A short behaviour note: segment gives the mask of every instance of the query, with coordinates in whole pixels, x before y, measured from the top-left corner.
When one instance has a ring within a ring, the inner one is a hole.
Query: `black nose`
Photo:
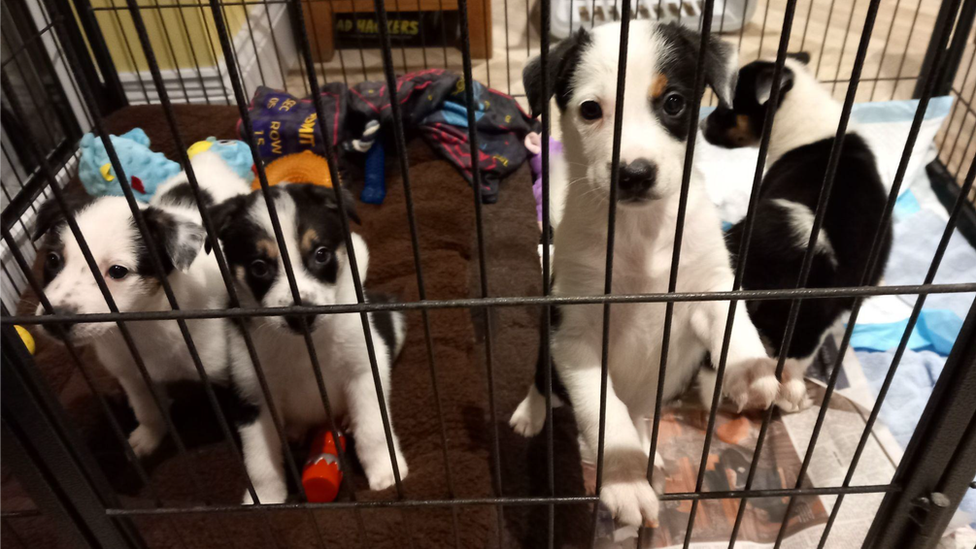
[[[618,200],[626,201],[639,200],[647,197],[648,191],[653,187],[656,180],[657,170],[656,165],[645,159],[639,158],[629,163],[621,165],[619,171]]]
[[[302,325],[302,316],[298,315],[287,315],[285,318],[287,324],[291,330],[298,334],[303,334],[304,332]],[[304,320],[310,330],[315,322],[315,315],[305,315]]]
[[[42,325],[43,329],[50,335],[61,340],[66,340],[70,335],[71,330],[75,323],[73,322],[58,322],[60,323],[46,324]],[[54,314],[59,315],[69,315],[78,314],[77,308],[69,307],[54,307]]]

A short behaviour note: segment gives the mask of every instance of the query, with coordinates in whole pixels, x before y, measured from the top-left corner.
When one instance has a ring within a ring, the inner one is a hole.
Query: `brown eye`
[[[45,268],[51,271],[55,271],[61,268],[62,264],[62,259],[60,255],[56,252],[51,252],[46,255],[45,261]]]
[[[257,278],[261,279],[267,277],[270,273],[270,266],[268,262],[261,259],[257,259],[252,261],[249,268],[251,275]]]
[[[120,265],[113,265],[108,269],[108,274],[111,278],[116,280],[120,280],[126,277],[129,272],[127,268]]]
[[[670,116],[678,116],[684,111],[686,102],[683,96],[675,92],[672,92],[667,95],[664,100],[663,107],[664,112]]]
[[[322,265],[326,264],[330,261],[332,257],[332,253],[327,247],[321,246],[315,250],[314,259],[317,264]]]
[[[602,108],[598,102],[591,100],[583,102],[580,106],[580,114],[582,118],[588,121],[593,121],[602,117]]]

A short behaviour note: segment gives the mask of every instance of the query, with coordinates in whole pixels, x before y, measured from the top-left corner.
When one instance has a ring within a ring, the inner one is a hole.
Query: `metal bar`
[[[44,33],[53,27],[55,23],[48,23],[40,29],[26,40],[22,41],[20,45],[7,55],[7,57],[0,62],[0,68],[4,68],[17,57],[34,45],[37,41],[42,41]],[[62,20],[59,16],[58,21]]]
[[[180,19],[183,32],[183,36],[190,51],[191,57],[195,66],[200,86],[205,99],[206,104],[210,105],[211,101],[203,77],[201,68],[198,57],[189,32],[189,28],[184,10],[180,9],[178,12]],[[157,9],[157,14],[162,18],[162,13]],[[158,0],[154,0],[155,6],[159,6]],[[205,20],[202,25],[207,27]],[[214,61],[216,65],[216,55]]]
[[[623,112],[628,54],[630,17],[630,2],[624,2],[625,15],[621,22],[618,54],[613,133],[608,204],[607,238],[605,268],[604,295],[612,295],[612,282],[615,235],[616,204],[619,184],[619,175],[623,119]],[[603,304],[602,327],[600,405],[598,425],[598,438],[595,479],[595,494],[600,497],[603,483],[603,465],[605,454],[606,418],[609,377],[609,347],[611,311],[609,301]],[[593,506],[592,521],[591,548],[596,546],[596,539],[599,504]]]
[[[112,13],[115,23],[118,28],[118,32],[122,37],[127,55],[132,67],[132,73],[135,74],[146,103],[151,104],[146,85],[142,77],[142,75],[135,57],[127,34],[119,16],[118,11],[125,8],[119,8],[114,4],[115,0],[110,0],[110,4],[113,8]]]
[[[388,22],[385,0],[374,0],[381,43],[382,62],[389,94],[396,146],[405,199],[419,299],[426,300],[426,289],[422,262],[420,252],[419,231],[417,226],[409,173],[409,161],[400,103],[397,97],[398,86],[392,56],[392,46],[387,23]],[[447,435],[435,363],[434,346],[432,338],[428,310],[421,310],[428,366],[430,371],[435,403],[439,424],[446,480],[449,498],[456,497],[448,452]],[[456,509],[452,508],[452,529],[456,548],[460,548],[460,533]]]
[[[835,0],[831,0],[828,14],[828,18],[825,27],[820,43],[820,51],[817,60],[816,67],[813,72],[815,78],[819,78],[820,69],[823,58],[823,54],[826,44],[827,37],[829,33],[830,27],[834,13]]]
[[[239,513],[298,510],[306,508],[318,511],[346,511],[352,509],[419,508],[446,507],[564,505],[578,505],[599,502],[598,496],[540,496],[534,497],[468,498],[409,500],[390,500],[351,502],[339,501],[327,503],[292,503],[256,506],[223,505],[176,507],[157,509],[135,508],[120,509],[112,508],[105,510],[108,516],[151,516],[189,514]],[[820,495],[857,494],[898,492],[902,489],[898,485],[884,484],[841,487],[824,487],[820,488],[720,491],[666,493],[659,496],[660,501],[675,501],[733,499],[748,497],[783,497],[791,495],[815,496]]]
[[[834,77],[835,82],[831,86],[831,96],[836,89],[837,82],[836,81],[839,77],[840,71],[847,45],[854,18],[854,12],[857,4],[857,0],[854,0],[851,6],[851,12],[849,16],[848,21],[844,35],[841,48],[838,59]],[[861,81],[858,77],[857,82]]]
[[[967,109],[960,118],[959,129],[948,156],[946,157],[947,163],[954,156],[965,126],[965,121],[972,112],[968,104],[960,97],[962,92],[957,92],[958,100],[953,102],[953,106],[948,117],[949,122],[943,142],[938,151],[940,157],[948,141],[948,130],[952,123],[956,118],[956,113],[960,104],[964,104]],[[961,85],[961,89],[965,89],[965,86],[974,67],[976,67],[976,49],[974,49],[970,62],[962,81]],[[963,155],[968,149],[968,143],[967,147],[963,149]],[[974,94],[976,94],[976,87],[974,87]]]
[[[552,292],[551,281],[551,233],[550,168],[551,154],[550,147],[551,115],[550,86],[555,83],[549,83],[549,57],[551,25],[551,0],[540,0],[540,56],[542,97],[546,98],[541,113],[541,148],[542,226],[542,280],[543,296],[549,297]],[[554,429],[552,413],[552,382],[553,364],[551,356],[551,306],[545,304],[542,308],[540,354],[544,372],[544,392],[546,416],[546,457],[547,463],[546,478],[547,494],[551,497],[555,496],[554,439]],[[546,540],[548,549],[553,549],[555,534],[555,507],[549,504],[547,511]],[[573,33],[572,26],[573,6],[570,2],[570,37]]]
[[[885,38],[879,61],[878,71],[876,72],[875,77],[872,81],[873,85],[869,97],[873,102],[874,95],[877,88],[877,84],[881,78],[881,74],[883,71],[884,61],[887,54],[888,48],[895,24],[898,18],[898,12],[902,0],[896,0],[896,3],[892,12],[892,20]]]
[[[482,178],[475,116],[474,83],[470,47],[470,35],[467,0],[458,0],[458,11],[461,29],[461,46],[468,133],[477,239],[480,288],[481,298],[489,298],[489,292],[484,235],[482,208]],[[492,336],[492,321],[490,308],[483,308],[485,336],[485,362],[488,386],[489,410],[491,425],[494,469],[495,491],[498,496],[502,496],[502,481],[501,458],[494,387],[494,368]],[[504,523],[503,510],[498,507],[499,546],[503,543],[504,531]]]
[[[109,51],[99,24],[91,12],[92,8],[89,0],[72,0],[74,5],[77,17],[98,68],[98,72],[104,80],[105,108],[104,114],[128,105],[128,100],[114,61]],[[66,0],[55,0],[47,9],[53,22],[56,17],[63,17],[67,14],[73,14],[71,9]],[[77,51],[84,51],[85,43],[76,27],[71,26],[67,32],[73,37],[68,44]],[[92,67],[88,72],[94,80],[97,75]],[[88,61],[89,67],[92,61]]]
[[[967,293],[976,291],[976,282],[886,286],[862,286],[838,288],[809,288],[782,290],[744,290],[721,292],[688,292],[578,296],[461,298],[457,299],[404,302],[331,305],[219,310],[215,309],[168,311],[150,311],[138,313],[105,313],[45,315],[41,317],[18,315],[0,318],[0,324],[23,324],[38,325],[71,322],[102,322],[215,318],[265,317],[269,316],[333,314],[355,312],[371,312],[389,310],[404,310],[557,305],[575,305],[613,303],[643,303],[746,300],[781,300],[785,298],[820,299],[843,297],[864,297],[887,295]]]

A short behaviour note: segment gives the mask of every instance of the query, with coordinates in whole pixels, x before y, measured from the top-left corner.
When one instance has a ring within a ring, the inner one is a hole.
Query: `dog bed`
[[[220,435],[212,412],[201,397],[179,399],[173,408],[174,420],[188,447],[188,459],[179,456],[170,440],[152,457],[143,461],[152,481],[150,487],[140,482],[77,368],[60,346],[41,342],[35,362],[86,441],[125,507],[152,508],[157,495],[165,506],[237,505],[244,490],[243,470]],[[321,534],[327,547],[454,547],[451,509],[444,507],[416,507],[403,511],[379,507],[360,513],[368,539],[360,538],[357,518],[351,510],[286,510],[264,513],[180,514],[132,519],[150,547],[321,547],[316,536]],[[484,347],[477,342],[470,311],[463,309],[430,310],[430,321],[454,493],[457,498],[486,498],[494,495],[486,370],[481,362]],[[470,187],[453,167],[416,139],[409,144],[410,173],[428,299],[468,298],[470,272],[477,272],[473,199]],[[441,435],[420,311],[408,312],[408,340],[393,370],[391,415],[411,470],[402,487],[407,500],[448,499]],[[412,301],[419,299],[403,190],[395,156],[388,163],[388,193],[383,206],[357,204],[364,225],[355,228],[368,242],[371,258],[367,286]],[[526,268],[537,270],[531,184],[527,166],[506,181],[513,192],[502,193],[502,203],[486,209],[490,225],[497,227],[491,251],[491,286],[521,293],[526,284],[538,293],[537,275],[525,276]],[[496,347],[496,395],[500,423],[506,420],[534,367],[535,313],[510,309],[495,314],[496,340],[508,339]],[[185,146],[207,137],[234,138],[238,111],[234,107],[176,106],[176,113]],[[125,108],[106,119],[108,129],[116,134],[141,126],[151,138],[153,149],[176,160],[176,144],[158,105]],[[497,547],[498,509],[486,505],[460,508],[457,512],[459,547]],[[87,350],[83,354],[99,392],[105,394],[125,429],[135,425],[120,388]],[[518,464],[525,456],[525,449],[504,450],[505,495],[525,494],[524,467]],[[50,531],[40,519],[18,524],[17,533],[27,546],[51,546]],[[345,476],[360,501],[395,500],[396,491],[370,492],[359,466]],[[3,508],[26,497],[8,471],[4,471]],[[36,297],[26,293],[18,311],[25,314],[36,306]],[[355,192],[362,184],[362,178],[353,174],[347,183]],[[498,425],[505,445],[511,438],[506,425]],[[83,192],[75,179],[68,185],[68,192]]]

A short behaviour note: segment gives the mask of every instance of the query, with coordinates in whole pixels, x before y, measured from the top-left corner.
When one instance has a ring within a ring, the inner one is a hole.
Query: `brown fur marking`
[[[668,78],[663,74],[658,73],[654,78],[648,91],[649,97],[652,99],[658,99],[664,92],[668,83]]]

